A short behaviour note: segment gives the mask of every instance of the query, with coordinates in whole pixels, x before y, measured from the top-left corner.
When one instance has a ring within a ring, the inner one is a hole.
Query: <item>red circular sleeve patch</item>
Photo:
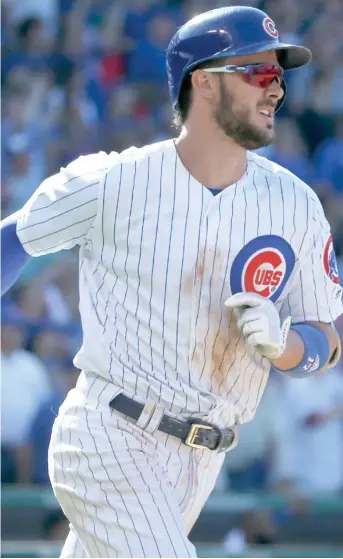
[[[327,275],[333,283],[339,284],[340,282],[335,252],[334,250],[332,237],[331,235],[328,239],[324,249],[323,260],[324,268]]]

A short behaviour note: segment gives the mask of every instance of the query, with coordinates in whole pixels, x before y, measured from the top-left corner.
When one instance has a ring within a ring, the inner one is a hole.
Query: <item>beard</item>
[[[226,136],[231,138],[240,146],[247,150],[254,150],[269,145],[274,140],[274,134],[270,132],[272,127],[265,129],[260,128],[249,121],[249,109],[242,107],[233,111],[235,98],[233,94],[226,89],[220,78],[220,99],[218,107],[214,110],[214,117],[217,123]]]

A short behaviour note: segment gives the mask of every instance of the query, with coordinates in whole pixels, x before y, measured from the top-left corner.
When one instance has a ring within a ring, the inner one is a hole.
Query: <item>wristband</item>
[[[295,330],[301,337],[305,348],[304,355],[302,361],[294,369],[283,370],[275,368],[276,370],[293,378],[305,378],[311,376],[316,373],[325,366],[330,356],[330,347],[329,342],[324,332],[319,328],[313,325],[306,323],[300,323],[292,326],[291,329]]]

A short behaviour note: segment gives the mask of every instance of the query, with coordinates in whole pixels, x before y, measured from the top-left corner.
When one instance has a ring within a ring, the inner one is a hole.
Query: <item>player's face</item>
[[[246,149],[256,149],[270,144],[274,137],[274,112],[278,101],[284,94],[280,84],[276,79],[265,89],[245,82],[240,75],[236,74],[217,74],[219,85],[217,101],[214,111],[214,118],[226,136],[233,138],[237,143]],[[249,56],[230,59],[229,64],[241,65],[259,63],[278,64],[275,52],[268,52]],[[264,110],[269,110],[269,116],[262,114]]]

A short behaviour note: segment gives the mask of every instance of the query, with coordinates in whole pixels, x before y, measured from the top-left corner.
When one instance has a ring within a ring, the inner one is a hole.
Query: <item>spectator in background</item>
[[[44,363],[47,369],[53,369],[60,368],[62,363],[63,365],[70,354],[70,347],[69,338],[66,332],[50,324],[43,324],[36,332],[32,344],[32,348],[34,352],[40,359],[42,363]]]
[[[331,136],[321,142],[314,153],[314,161],[316,176],[313,187],[322,200],[326,213],[328,219],[331,225],[332,234],[335,241],[335,247],[339,256],[343,255],[343,187],[343,115],[336,121],[336,135]]]
[[[26,202],[28,198],[32,195],[44,178],[39,169],[36,165],[32,165],[30,150],[31,149],[29,136],[24,133],[19,133],[10,137],[7,143],[7,151],[9,160],[10,172],[10,189],[12,193],[9,209],[10,213],[14,212],[21,208]]]
[[[147,33],[145,37],[138,41],[135,49],[131,54],[128,66],[128,78],[132,83],[139,82],[149,82],[165,86],[167,78],[165,64],[165,52],[171,37],[175,31],[175,21],[171,15],[167,13],[165,14],[156,16],[151,20],[147,26]]]
[[[274,143],[270,146],[258,151],[263,155],[265,154],[268,158],[289,170],[309,185],[313,181],[314,170],[308,155],[305,143],[301,137],[295,121],[289,118],[284,118],[277,121],[276,128],[276,138]]]
[[[279,388],[277,379],[272,378],[265,391],[253,421],[239,427],[239,445],[231,452],[227,454],[222,472],[218,482],[220,486],[228,488],[233,491],[238,492],[265,490],[270,487],[269,473],[271,468],[279,468],[279,464],[284,462],[282,439],[285,426],[284,418],[279,403]],[[227,476],[226,484],[223,478]]]
[[[42,20],[34,17],[30,17],[18,23],[15,33],[15,36],[12,45],[3,61],[3,71],[5,75],[13,68],[19,66],[28,68],[32,70],[47,68],[49,60],[48,56],[50,44],[49,37],[44,35],[44,29]]]
[[[14,310],[10,308],[2,311],[1,352],[1,431],[1,446],[2,462],[1,466],[2,482],[8,483],[12,482],[23,483],[30,481],[27,475],[26,463],[23,453],[23,444],[27,435],[27,429],[40,406],[51,395],[51,388],[47,371],[39,358],[29,351],[25,350],[25,331],[19,315],[16,319]]]
[[[62,510],[56,510],[47,514],[43,521],[43,539],[53,542],[61,542],[65,541],[69,531],[69,523],[67,519],[63,514]]]
[[[335,493],[343,490],[343,371],[339,366],[325,374],[299,381],[291,381],[286,377],[284,378],[283,395],[284,415],[288,418],[287,427],[289,433],[287,453],[288,459],[288,472],[286,477],[292,480],[294,489],[299,492],[310,495],[316,495],[320,493]]]

